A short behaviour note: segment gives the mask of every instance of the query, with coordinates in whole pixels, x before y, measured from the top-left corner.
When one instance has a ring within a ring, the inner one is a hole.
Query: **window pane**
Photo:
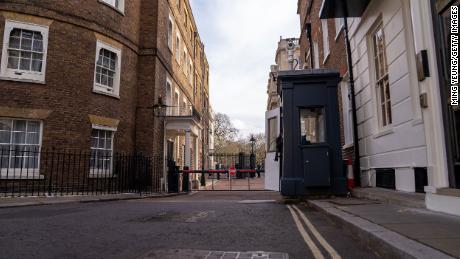
[[[40,60],[32,60],[32,69],[31,69],[32,71],[41,72],[42,68],[42,61]]]
[[[0,131],[0,143],[5,144],[10,144],[11,132],[9,131]]]
[[[43,42],[40,40],[34,40],[33,43],[33,51],[39,52],[43,52]]]
[[[25,132],[13,132],[13,142],[11,143],[16,144],[25,144],[25,140],[26,134]]]
[[[309,144],[325,142],[325,115],[324,108],[310,108],[306,109],[301,109],[300,112],[301,137],[301,144],[305,145]]]
[[[28,30],[22,30],[22,34],[21,36],[25,39],[32,39],[33,37],[33,32]]]
[[[31,59],[32,57],[32,52],[25,51],[21,51],[20,53],[20,57],[26,59]]]
[[[20,38],[12,37],[10,37],[9,44],[9,48],[19,49],[20,47]]]
[[[108,77],[106,75],[102,75],[101,78],[101,84],[106,85],[108,85]]]
[[[39,32],[34,32],[34,38],[33,36],[34,40],[41,40],[39,41],[43,40],[43,37],[41,33]]]
[[[37,133],[27,133],[27,144],[39,144],[39,134]]]
[[[32,54],[32,59],[37,60],[41,60],[39,61],[43,60],[43,54],[35,53]]]
[[[18,69],[19,67],[19,58],[9,57],[8,60],[8,68],[14,69]]]
[[[16,131],[25,131],[26,129],[26,121],[22,120],[14,120],[13,123],[13,130]]]
[[[10,37],[18,37],[18,39],[21,35],[21,29],[13,29],[10,34]]]
[[[29,59],[20,59],[20,69],[23,70],[30,70],[31,60]]]
[[[32,40],[30,39],[22,38],[21,43],[21,49],[26,50],[31,50],[32,48]]]
[[[7,52],[9,53],[9,57],[19,57],[20,55],[20,51],[10,50]]]

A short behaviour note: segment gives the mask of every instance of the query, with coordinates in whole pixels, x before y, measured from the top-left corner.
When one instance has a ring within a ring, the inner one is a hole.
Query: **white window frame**
[[[343,148],[347,148],[353,145],[354,142],[353,137],[353,117],[351,101],[351,94],[349,85],[347,81],[343,81],[340,83],[342,102],[342,112],[343,122],[344,140],[344,144],[345,144]]]
[[[125,2],[125,0],[98,0],[100,2],[108,6],[121,13],[122,14],[124,14]],[[118,1],[118,6],[116,5],[117,1]]]
[[[343,18],[335,18],[335,27],[336,33],[335,40],[337,41],[338,38],[340,34],[344,29],[345,27]]]
[[[117,129],[116,127],[112,127],[96,124],[92,124],[91,132],[92,131],[93,130],[97,130],[108,131],[112,132],[111,142],[112,151],[111,149],[112,155],[111,164],[109,170],[103,170],[96,168],[94,168],[90,167],[89,177],[94,178],[102,177],[102,178],[113,175],[113,169],[114,149],[114,140]],[[92,142],[90,145],[91,152],[93,151]],[[92,153],[90,153],[91,158],[92,157]],[[92,133],[91,133],[91,137],[92,137]]]
[[[93,92],[119,98],[120,87],[121,67],[122,50],[117,48],[113,46],[98,40],[96,46],[96,52],[94,66],[94,74],[93,79],[94,81],[93,86]],[[113,91],[110,91],[110,87],[100,84],[96,83],[96,79],[97,73],[96,74],[97,66],[97,62],[99,58],[99,53],[101,49],[106,49],[116,54],[117,56],[116,69],[116,73],[114,78],[113,87]]]
[[[184,97],[183,96],[182,103],[184,106],[184,110],[181,109],[180,114],[181,112],[181,116],[186,116],[186,111],[188,104],[187,99]]]
[[[185,59],[183,63],[184,63],[183,70],[185,75],[187,76],[188,74],[188,54],[186,46],[184,46],[183,51],[184,57]]]
[[[193,86],[193,79],[194,78],[193,65],[192,60],[193,59],[189,58],[189,81],[192,86]]]
[[[171,52],[174,53],[173,42],[174,28],[174,24],[173,19],[170,14],[168,18],[168,36],[167,34],[168,39],[167,40],[168,46]],[[170,26],[171,24],[171,28]]]
[[[314,65],[313,69],[318,69],[320,68],[319,57],[319,44],[315,41],[313,41],[313,53],[314,61]]]
[[[174,92],[175,92],[174,98],[176,97],[177,95],[177,99],[175,104],[174,105],[175,107],[174,111],[175,109],[174,115],[179,116],[180,114],[180,99],[181,95],[179,90],[176,88]],[[174,103],[174,99],[173,100]]]
[[[378,117],[378,124],[380,132],[385,132],[392,129],[393,119],[392,106],[390,86],[389,79],[389,66],[387,58],[387,47],[385,39],[385,28],[381,20],[370,32],[368,38],[369,45],[370,47],[368,52],[370,56],[370,62],[372,70],[371,75],[372,81],[375,89],[376,101]],[[386,66],[384,74],[377,78],[379,76],[377,71],[375,51],[376,51],[374,43],[374,34],[381,29],[383,32],[383,38],[385,46],[383,51],[384,56],[383,65]],[[385,87],[385,85],[381,85],[382,81],[384,84],[387,80],[388,86],[389,95],[388,99],[384,96],[381,95],[381,87]],[[385,105],[385,108],[389,108],[389,110],[385,109],[385,124],[384,122],[382,105]]]
[[[323,54],[324,58],[323,60],[323,64],[326,63],[327,60],[330,54],[329,34],[328,25],[328,20],[326,19],[322,19],[321,22],[322,35],[323,47]]]
[[[38,153],[38,167],[33,169],[22,168],[7,168],[9,169],[0,168],[0,179],[44,179],[44,175],[40,175],[40,168],[41,150],[42,146],[43,126],[43,122],[39,120],[31,119],[20,118],[0,117],[0,119],[4,120],[8,120],[15,121],[15,120],[26,121],[38,122],[40,127],[39,134],[39,140],[38,144],[39,148]],[[14,145],[12,142],[12,138],[9,145]],[[13,131],[13,129],[10,130]]]
[[[4,33],[2,54],[0,74],[0,79],[8,80],[21,81],[31,82],[38,83],[45,83],[46,68],[47,54],[48,43],[49,27],[42,25],[23,22],[10,20],[5,20],[5,26]],[[43,38],[43,51],[42,70],[41,72],[31,71],[27,71],[16,69],[12,69],[8,68],[8,51],[10,36],[11,32],[15,29],[22,29],[26,30],[37,31],[41,33]]]
[[[168,76],[166,79],[166,83],[165,100],[165,104],[168,106],[166,110],[168,110],[167,111],[166,115],[169,116],[173,115],[173,110],[171,106],[173,106],[173,94],[174,90],[173,88],[172,81]],[[168,93],[169,91],[169,95]]]
[[[180,66],[181,64],[181,56],[182,54],[180,46],[181,48],[181,37],[178,31],[176,34],[176,51],[175,55],[176,57],[176,61],[177,61]]]

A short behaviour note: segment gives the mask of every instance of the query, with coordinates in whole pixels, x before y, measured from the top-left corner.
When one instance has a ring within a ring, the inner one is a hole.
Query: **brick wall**
[[[124,16],[96,0],[87,0],[85,6],[72,1],[17,1],[3,1],[0,6],[3,11],[0,16],[0,32],[4,29],[6,12],[11,16],[21,19],[25,14],[33,16],[38,15],[45,17],[53,21],[49,27],[47,62],[45,84],[39,84],[4,80],[0,80],[0,88],[2,92],[0,96],[0,106],[12,108],[44,109],[52,111],[48,118],[43,120],[43,148],[72,149],[78,149],[89,150],[90,145],[91,123],[89,119],[89,114],[119,120],[118,130],[115,134],[114,149],[117,151],[130,152],[134,150],[134,136],[137,87],[137,71],[138,59],[137,52],[138,30],[131,30],[139,26],[138,14],[140,9],[139,1],[126,1],[126,12]],[[119,99],[99,94],[93,93],[95,55],[97,38],[95,32],[102,34],[106,37],[118,42],[122,45],[122,61]]]
[[[328,28],[329,50],[330,50],[329,55],[324,63],[325,55],[323,47],[322,23],[319,17],[322,1],[318,0],[298,0],[298,11],[302,30],[300,39],[301,55],[307,68],[311,68],[310,63],[310,59],[306,57],[310,51],[310,48],[305,29],[305,23],[310,22],[312,29],[312,41],[318,43],[319,53],[320,68],[337,69],[343,78],[347,75],[347,60],[344,33],[343,29],[338,35],[336,31],[335,19],[327,19]],[[344,146],[344,121],[342,110],[342,98],[339,86],[338,91],[340,118],[341,145]],[[351,155],[353,155],[353,147],[342,149],[343,158],[347,158]],[[313,56],[312,50],[309,56]]]

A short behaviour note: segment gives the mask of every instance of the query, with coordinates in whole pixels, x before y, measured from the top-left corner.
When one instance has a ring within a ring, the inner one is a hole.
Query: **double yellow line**
[[[310,221],[299,208],[295,205],[287,205],[288,209],[289,209],[297,227],[300,233],[313,255],[315,259],[325,259],[321,251],[311,237],[306,229],[305,229],[296,212],[300,215],[300,217],[305,224],[307,228],[313,235],[321,246],[328,252],[331,258],[336,259],[341,259],[341,257],[333,247],[327,242]]]

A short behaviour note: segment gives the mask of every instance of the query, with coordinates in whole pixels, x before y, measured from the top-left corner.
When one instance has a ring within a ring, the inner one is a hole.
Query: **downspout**
[[[345,40],[346,47],[348,68],[350,89],[352,106],[353,122],[353,128],[354,150],[354,164],[353,162],[354,178],[357,186],[361,186],[360,158],[358,132],[357,113],[355,95],[354,77],[351,47],[349,35],[348,21],[347,20],[348,14],[346,13],[344,18]],[[346,2],[345,4],[345,12],[347,12]]]
[[[310,55],[310,68],[313,69],[314,67],[314,53],[312,40],[311,29],[311,23],[306,23],[306,29],[305,27],[306,32],[307,36],[306,34],[309,43]]]

